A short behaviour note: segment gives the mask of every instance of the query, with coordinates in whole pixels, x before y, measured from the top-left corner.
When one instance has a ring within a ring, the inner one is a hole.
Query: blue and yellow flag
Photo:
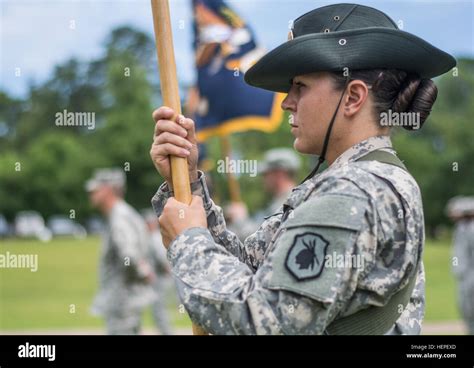
[[[271,132],[277,129],[283,117],[283,112],[280,107],[283,95],[255,88],[245,84],[243,74],[264,54],[264,50],[257,46],[253,32],[247,24],[222,0],[193,0],[194,16],[194,47],[196,56],[197,76],[197,87],[191,91],[188,101],[188,112],[194,116],[198,132],[198,138],[201,142],[214,135],[223,135],[250,130],[259,130],[267,132]]]

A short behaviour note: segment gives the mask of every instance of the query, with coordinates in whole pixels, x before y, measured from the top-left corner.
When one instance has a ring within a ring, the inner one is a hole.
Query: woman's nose
[[[296,104],[295,103],[292,95],[291,90],[290,91],[284,99],[281,104],[281,108],[286,111],[294,112]]]

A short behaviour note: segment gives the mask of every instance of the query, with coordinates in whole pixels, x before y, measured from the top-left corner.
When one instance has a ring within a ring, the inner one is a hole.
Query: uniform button
[[[344,46],[346,43],[347,42],[346,39],[340,39],[339,41],[339,45]]]
[[[333,20],[334,18],[334,21],[339,21],[340,17],[338,16],[334,16]]]

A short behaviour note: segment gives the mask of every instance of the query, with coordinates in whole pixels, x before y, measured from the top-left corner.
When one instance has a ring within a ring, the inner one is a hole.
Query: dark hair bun
[[[394,101],[392,107],[392,111],[400,113],[405,112],[419,115],[419,122],[421,127],[429,115],[432,107],[437,97],[437,88],[433,81],[429,79],[420,79],[416,74],[408,74],[400,88],[398,95]],[[414,130],[413,126],[405,125],[403,127],[408,130]]]

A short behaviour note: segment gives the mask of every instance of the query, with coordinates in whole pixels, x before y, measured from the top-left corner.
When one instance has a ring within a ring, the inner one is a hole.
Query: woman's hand
[[[163,106],[153,112],[153,118],[155,122],[154,140],[150,151],[150,155],[153,162],[160,175],[164,177],[170,188],[172,188],[171,169],[169,155],[187,158],[190,178],[191,182],[196,181],[198,177],[197,172],[198,152],[194,121],[179,114],[175,121],[171,120],[175,115],[175,111],[168,107]]]
[[[167,200],[162,213],[159,219],[160,229],[162,236],[164,246],[168,249],[170,242],[174,239],[188,228],[198,227],[207,228],[207,220],[201,196],[193,196],[190,205],[187,205],[180,202],[171,197]]]

